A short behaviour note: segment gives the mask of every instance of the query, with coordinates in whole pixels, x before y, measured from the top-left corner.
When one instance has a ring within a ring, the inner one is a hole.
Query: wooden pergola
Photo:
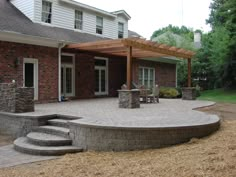
[[[107,40],[102,41],[90,42],[86,43],[72,44],[66,46],[65,48],[70,49],[75,49],[77,50],[90,52],[110,55],[127,57],[127,89],[129,90],[131,89],[132,77],[131,72],[132,74],[132,58],[151,58],[168,57],[172,56],[188,60],[188,87],[191,87],[191,59],[195,53],[191,51],[176,47],[158,43],[143,39],[139,38],[127,38],[123,39]]]

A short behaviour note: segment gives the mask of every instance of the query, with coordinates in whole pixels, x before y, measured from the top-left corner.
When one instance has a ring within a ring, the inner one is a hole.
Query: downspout
[[[65,47],[66,44],[62,42],[63,43],[59,43],[58,46],[58,101],[61,102],[61,50],[64,46]]]

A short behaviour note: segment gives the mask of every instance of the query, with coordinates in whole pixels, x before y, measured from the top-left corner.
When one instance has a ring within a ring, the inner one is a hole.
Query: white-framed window
[[[75,23],[74,28],[77,29],[82,30],[83,26],[83,12],[78,10],[75,10]]]
[[[52,21],[52,2],[47,1],[43,0],[42,3],[42,19],[41,17],[42,22],[49,23],[53,22]]]
[[[152,88],[155,84],[155,68],[145,67],[139,67],[139,85],[143,85],[147,87],[148,88]]]
[[[96,33],[99,34],[103,34],[103,18],[98,16],[96,18]]]
[[[123,38],[124,36],[124,23],[118,22],[118,38]]]

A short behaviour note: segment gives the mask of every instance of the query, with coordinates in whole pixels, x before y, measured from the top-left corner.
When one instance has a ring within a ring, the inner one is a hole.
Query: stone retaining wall
[[[34,127],[37,126],[45,125],[49,119],[56,118],[57,115],[38,116],[23,116],[10,113],[1,113],[0,111],[0,134],[3,134],[12,136],[13,138],[17,138],[22,136],[26,136],[29,132],[31,132]]]
[[[75,123],[70,123],[70,135],[73,141],[73,145],[81,147],[85,150],[110,151],[119,151],[140,150],[154,148],[159,148],[177,144],[189,141],[192,138],[200,138],[208,135],[219,129],[220,124],[219,120],[210,124],[201,125],[197,126],[175,127],[162,127],[150,128],[114,127],[110,127],[87,125]]]
[[[0,86],[0,112],[22,113],[25,112],[33,112],[34,110],[34,89],[32,88],[17,88],[16,84],[14,83],[1,83]]]

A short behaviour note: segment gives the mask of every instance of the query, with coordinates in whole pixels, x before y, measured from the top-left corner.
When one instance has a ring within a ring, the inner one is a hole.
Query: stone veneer
[[[182,88],[182,99],[185,100],[195,100],[196,98],[196,88],[194,87],[186,87]]]
[[[119,94],[119,108],[140,108],[140,102],[139,98],[140,94],[140,91],[136,89],[132,89],[134,90],[118,90]]]
[[[14,83],[4,83],[0,84],[0,112],[22,113],[27,112],[33,112],[34,110],[34,89],[32,88],[17,88],[16,84]]]

